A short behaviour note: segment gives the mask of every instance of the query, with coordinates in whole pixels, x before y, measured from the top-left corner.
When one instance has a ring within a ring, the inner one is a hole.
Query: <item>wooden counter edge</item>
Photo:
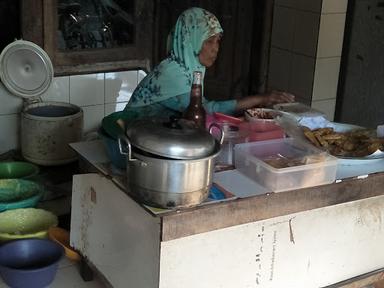
[[[273,193],[202,206],[162,216],[162,233],[161,237],[162,241],[167,241],[196,234],[267,219],[299,212],[363,199],[376,196],[384,195],[384,173],[369,174],[369,176],[363,179],[346,179],[339,183],[335,183],[314,187],[277,193]]]

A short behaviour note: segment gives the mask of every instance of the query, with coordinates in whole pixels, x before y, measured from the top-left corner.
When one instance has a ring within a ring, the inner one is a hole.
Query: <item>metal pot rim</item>
[[[132,156],[136,159],[140,161],[146,162],[147,161],[165,161],[173,163],[190,163],[204,161],[216,158],[219,154],[221,150],[221,148],[218,142],[217,141],[217,145],[214,150],[210,155],[201,158],[189,159],[183,159],[165,158],[161,157],[157,158],[155,154],[154,157],[140,153],[139,151],[132,151]],[[129,160],[126,161],[130,162]]]
[[[126,132],[127,137],[133,146],[143,151],[156,155],[177,160],[188,160],[199,159],[211,156],[215,149],[217,141],[208,131],[202,130],[195,128],[189,123],[184,120],[180,119],[168,121],[165,119],[141,119],[133,122],[127,127]]]

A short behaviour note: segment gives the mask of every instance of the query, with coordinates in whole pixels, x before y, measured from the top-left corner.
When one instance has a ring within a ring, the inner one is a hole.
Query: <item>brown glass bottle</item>
[[[190,101],[189,105],[184,112],[183,118],[194,122],[198,128],[205,129],[206,116],[206,112],[202,104],[202,72],[198,71],[193,71],[193,81],[190,94]]]

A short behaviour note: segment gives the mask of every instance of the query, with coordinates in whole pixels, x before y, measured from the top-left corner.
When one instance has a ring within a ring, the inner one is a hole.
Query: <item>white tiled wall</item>
[[[80,75],[76,75],[61,77],[55,77],[50,87],[41,97],[43,101],[53,101],[71,103],[82,107],[84,114],[84,134],[97,130],[103,117],[113,112],[123,110],[137,85],[146,75],[145,71],[140,70],[138,71],[129,71]],[[19,148],[19,139],[20,113],[23,104],[23,100],[9,93],[7,89],[0,83],[0,154],[10,150]]]
[[[344,32],[344,28],[346,13],[339,13],[335,14],[331,13],[329,14],[322,14],[319,33],[318,44],[317,57],[321,58],[330,57],[341,56],[343,40]]]
[[[271,48],[268,81],[268,85],[270,89],[288,90],[297,96],[298,101],[303,102],[321,110],[327,114],[329,119],[333,121],[337,93],[337,89],[346,15],[348,0],[276,0],[275,2],[271,42]]]
[[[330,98],[337,93],[337,88],[339,75],[340,61],[340,57],[330,57],[328,58],[317,59],[316,64],[314,80],[312,101],[318,101],[325,100]]]

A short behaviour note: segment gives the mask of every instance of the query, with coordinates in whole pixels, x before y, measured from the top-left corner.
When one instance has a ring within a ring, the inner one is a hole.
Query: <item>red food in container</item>
[[[213,116],[216,120],[216,121],[221,122],[227,122],[233,124],[240,124],[245,121],[244,120],[236,117],[232,116],[217,112],[215,112],[214,111]]]
[[[250,122],[245,121],[241,119],[221,113],[214,113],[207,116],[207,129],[211,123],[215,123],[219,124],[226,123],[233,124],[238,127],[240,131],[248,130],[247,136],[244,142],[250,142],[267,140],[284,138],[285,136],[284,130],[272,119],[254,119]],[[214,129],[213,134],[216,135],[217,133],[216,129]]]
[[[239,125],[240,129],[242,129],[249,130],[248,141],[249,142],[268,140],[284,138],[285,136],[284,130],[278,125],[275,122],[271,121],[263,121],[261,118],[260,121],[246,122],[244,122]]]

